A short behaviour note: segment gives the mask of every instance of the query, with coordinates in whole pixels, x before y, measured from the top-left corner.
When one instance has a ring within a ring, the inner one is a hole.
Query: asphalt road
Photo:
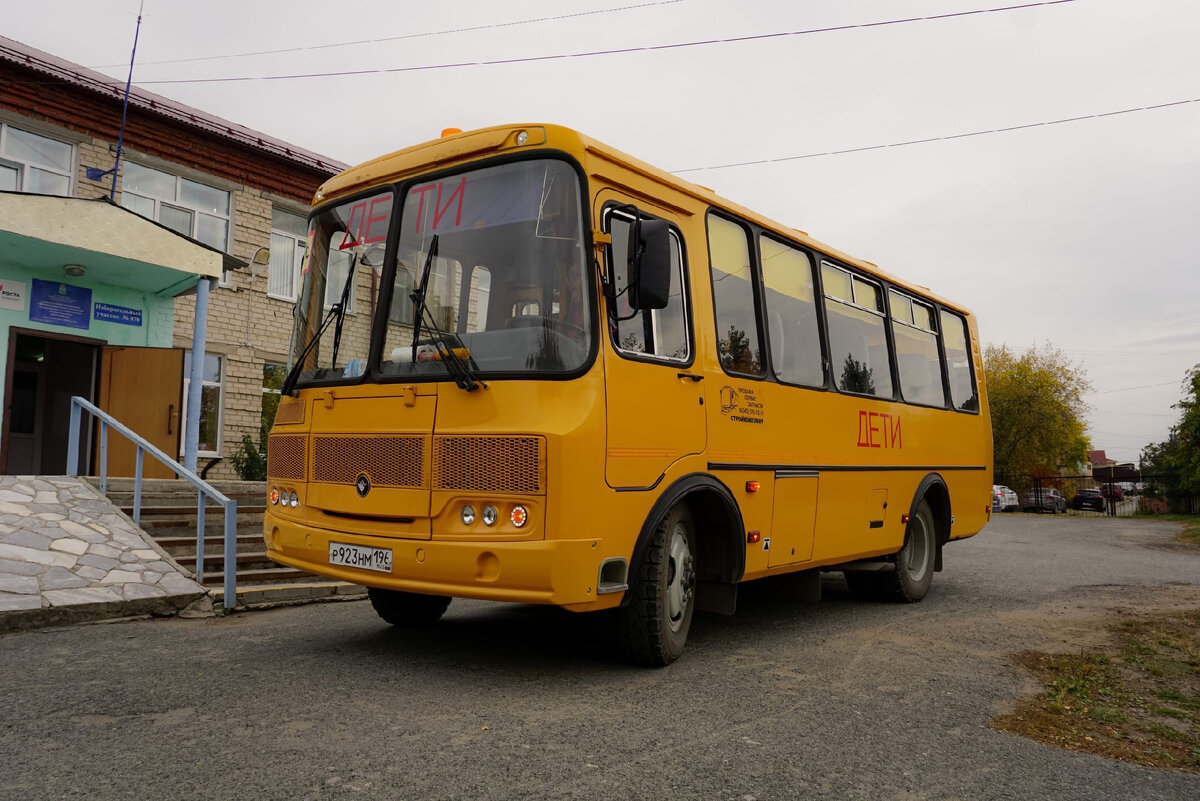
[[[735,617],[698,616],[686,654],[666,669],[632,668],[615,659],[606,642],[607,619],[542,608],[455,601],[437,629],[416,635],[391,629],[362,601],[288,608],[202,621],[136,621],[16,634],[0,640],[0,799],[341,799],[345,798],[648,799],[1200,799],[1200,776],[1138,767],[1041,745],[987,728],[988,720],[1037,687],[1009,658],[1023,649],[1076,650],[1098,637],[1103,616],[1152,605],[1200,605],[1200,550],[1170,545],[1171,525],[1122,520],[1005,515],[972,540],[950,546],[927,600],[911,607],[850,600],[838,575],[829,575],[821,604],[799,605],[745,592]]]

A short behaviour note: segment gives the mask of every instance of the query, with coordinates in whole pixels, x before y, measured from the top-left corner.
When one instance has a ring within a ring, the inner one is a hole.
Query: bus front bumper
[[[278,563],[351,583],[388,589],[485,600],[559,605],[579,612],[617,606],[623,593],[597,595],[603,541],[598,539],[503,542],[416,540],[353,534],[303,525],[268,514],[264,518],[264,537],[268,557]],[[391,552],[391,572],[330,564],[330,542],[386,549]]]

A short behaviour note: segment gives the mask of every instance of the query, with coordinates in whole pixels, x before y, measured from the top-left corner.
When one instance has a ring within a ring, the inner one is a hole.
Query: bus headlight
[[[482,521],[487,526],[492,526],[497,522],[498,516],[498,510],[493,506],[484,506],[482,513]]]
[[[298,507],[299,503],[298,496],[295,491],[291,491],[289,494],[288,504],[293,508]]]
[[[464,505],[461,510],[461,517],[463,524],[469,526],[474,523],[476,516],[474,508],[469,505]]]

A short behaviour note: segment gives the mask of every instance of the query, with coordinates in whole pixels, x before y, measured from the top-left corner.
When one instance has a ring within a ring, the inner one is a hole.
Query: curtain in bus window
[[[941,319],[944,345],[950,382],[951,399],[955,408],[966,411],[977,411],[979,406],[973,375],[965,320],[954,313],[941,311]]]
[[[769,349],[772,368],[781,381],[810,386],[823,386],[825,382],[817,314],[814,297],[813,267],[807,254],[766,237],[760,237],[763,278],[766,287],[765,300]]]
[[[755,375],[761,375],[762,365],[750,262],[749,244],[746,232],[741,226],[711,214],[708,219],[710,261],[715,310],[718,351],[722,365],[727,372]]]

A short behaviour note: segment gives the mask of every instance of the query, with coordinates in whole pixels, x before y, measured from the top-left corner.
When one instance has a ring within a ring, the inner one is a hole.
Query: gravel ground
[[[1200,549],[1171,542],[1178,526],[1142,521],[1003,515],[974,539],[950,545],[927,600],[909,607],[851,600],[838,573],[826,576],[821,604],[797,605],[746,587],[733,617],[697,616],[688,650],[678,662],[661,670],[628,667],[610,652],[607,617],[574,615],[557,609],[455,601],[438,628],[414,634],[390,629],[361,601],[302,606],[208,620],[146,620],[28,632],[0,638],[0,799],[388,798],[787,799],[1200,799],[1200,778],[1060,750],[988,729],[988,720],[1038,688],[1010,659],[1023,649],[1075,650],[1099,640],[1105,618],[1135,609],[1200,605]]]

